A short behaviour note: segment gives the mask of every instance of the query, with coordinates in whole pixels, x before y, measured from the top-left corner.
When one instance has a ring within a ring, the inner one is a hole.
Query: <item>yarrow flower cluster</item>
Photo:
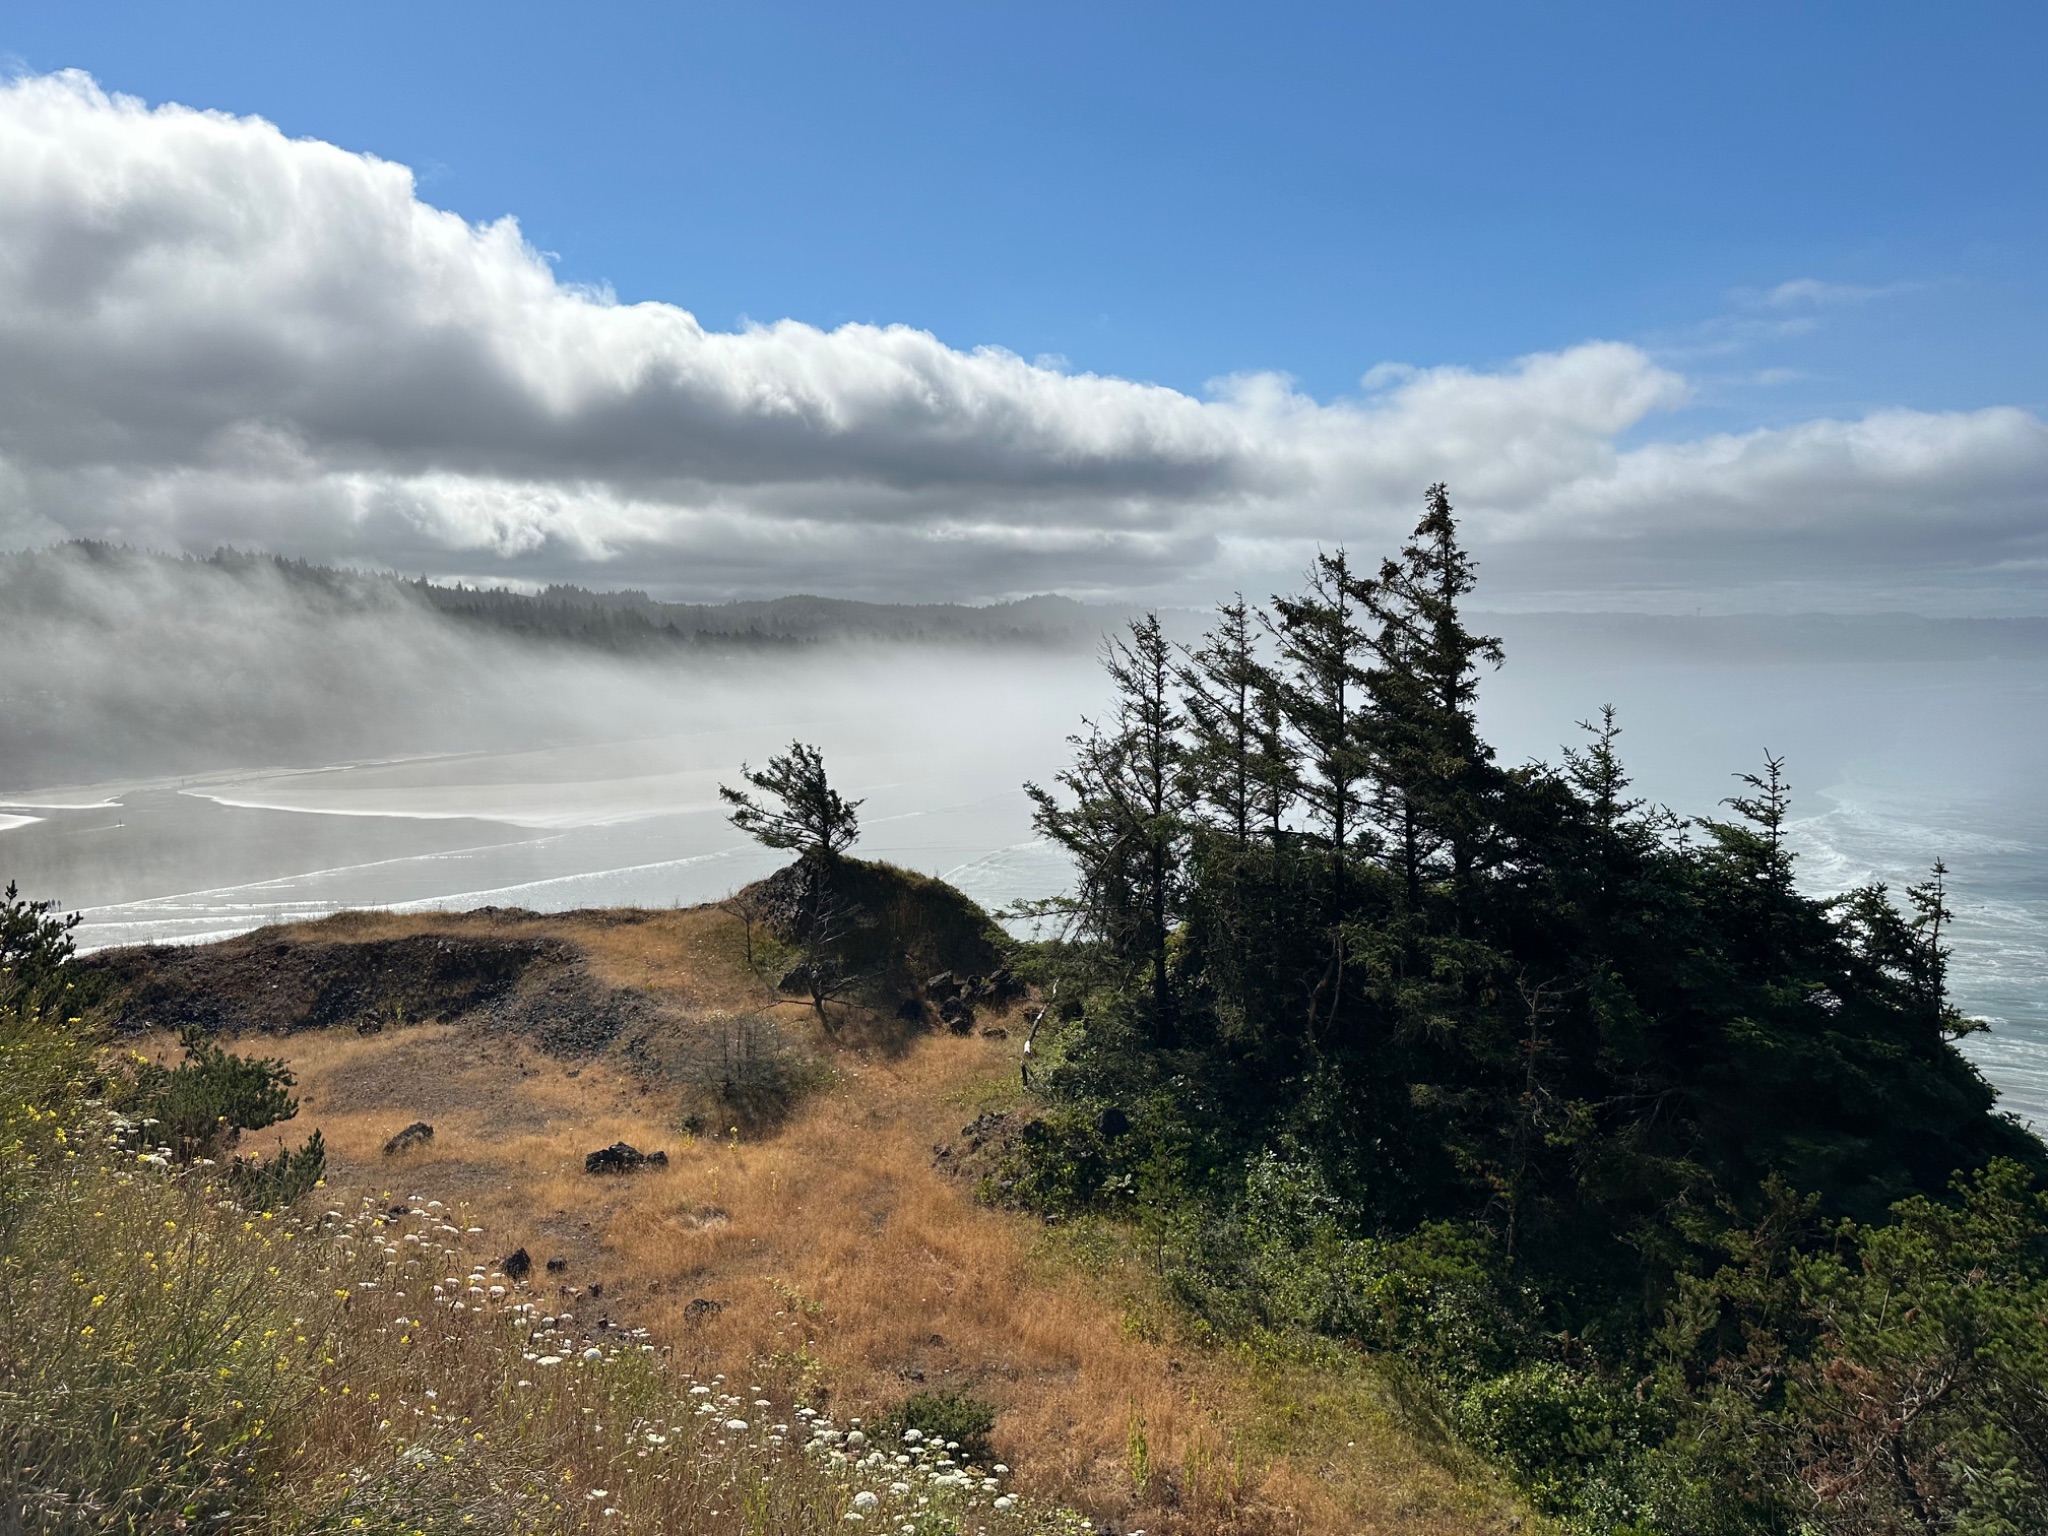
[[[842,1430],[830,1419],[805,1408],[796,1413],[804,1423],[804,1451],[852,1491],[843,1520],[850,1525],[876,1524],[880,1529],[920,1535],[929,1531],[1025,1530],[1021,1499],[1003,1488],[1010,1468],[999,1463],[983,1471],[959,1459],[960,1443],[932,1440],[914,1428],[902,1432],[902,1450],[893,1452],[875,1442],[856,1417]],[[1029,1529],[1067,1529],[1050,1510]],[[1086,1521],[1072,1528],[1086,1531]]]

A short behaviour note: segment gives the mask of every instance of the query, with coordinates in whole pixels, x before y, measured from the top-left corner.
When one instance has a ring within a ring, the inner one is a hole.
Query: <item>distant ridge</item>
[[[802,644],[853,638],[899,641],[969,641],[1014,644],[1090,645],[1123,618],[1122,610],[1089,606],[1065,597],[1043,595],[982,607],[948,604],[879,604],[806,595],[719,604],[664,603],[640,591],[596,592],[574,586],[552,585],[535,594],[421,582],[406,583],[419,600],[440,614],[510,632],[620,644],[712,642],[751,644]]]
[[[1143,605],[1097,604],[1047,594],[982,606],[952,603],[890,604],[805,595],[716,603],[668,602],[638,590],[599,591],[557,584],[530,593],[353,570],[267,554],[223,549],[206,556],[170,555],[90,540],[0,556],[0,625],[75,617],[87,606],[82,581],[134,587],[137,602],[177,601],[180,594],[264,587],[311,617],[393,611],[441,619],[463,630],[626,655],[658,655],[674,649],[789,649],[853,641],[973,645],[1087,652],[1143,610]],[[1937,618],[1903,613],[1678,615],[1633,612],[1519,611],[1474,614],[1475,621],[1506,640],[1510,657],[1562,651],[1663,663],[1924,662],[2048,658],[2048,618]],[[1169,638],[1192,645],[1209,625],[1211,614],[1185,607],[1159,611]]]
[[[504,636],[626,653],[656,652],[673,647],[793,647],[852,640],[967,643],[1064,649],[1090,649],[1134,611],[1046,594],[992,605],[871,603],[807,595],[713,604],[662,602],[639,590],[602,592],[556,584],[534,593],[435,582],[383,572],[361,572],[267,554],[223,549],[206,556],[170,555],[94,541],[75,541],[0,557],[0,602],[14,619],[62,616],[71,606],[79,578],[154,583],[159,600],[183,581],[274,585],[315,613],[410,609]]]

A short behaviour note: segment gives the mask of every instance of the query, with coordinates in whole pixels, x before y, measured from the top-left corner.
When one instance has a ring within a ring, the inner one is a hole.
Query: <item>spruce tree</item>
[[[1373,706],[1366,730],[1376,790],[1375,801],[1411,910],[1418,906],[1430,861],[1446,851],[1455,910],[1463,915],[1477,846],[1488,819],[1482,802],[1491,787],[1492,750],[1478,734],[1476,708],[1481,664],[1500,665],[1504,654],[1498,638],[1473,633],[1463,622],[1459,604],[1476,586],[1476,564],[1460,545],[1446,486],[1430,486],[1424,514],[1398,558],[1384,561],[1376,580],[1358,583],[1357,598],[1375,623],[1367,682]]]
[[[1249,846],[1261,811],[1262,770],[1259,710],[1263,696],[1271,692],[1270,674],[1259,658],[1249,608],[1240,595],[1218,608],[1218,622],[1179,670],[1190,743],[1185,767],[1190,785],[1189,799],[1207,809],[1213,824],[1226,833],[1240,850]]]
[[[1171,648],[1154,614],[1131,623],[1128,637],[1111,640],[1103,662],[1115,690],[1114,713],[1107,727],[1084,721],[1084,733],[1072,739],[1078,756],[1057,781],[1074,799],[1070,806],[1037,784],[1024,786],[1035,805],[1034,824],[1072,855],[1079,871],[1079,910],[1085,927],[1128,961],[1141,965],[1148,979],[1147,1011],[1155,1044],[1166,1045],[1175,1039],[1175,1015],[1168,941],[1184,913],[1183,886],[1189,807],[1182,719],[1174,689],[1178,677]]]

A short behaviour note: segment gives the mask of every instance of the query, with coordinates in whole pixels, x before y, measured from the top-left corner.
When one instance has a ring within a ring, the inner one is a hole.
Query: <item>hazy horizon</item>
[[[271,571],[144,567],[86,575],[28,617],[19,603],[0,613],[10,730],[0,734],[0,873],[83,914],[85,945],[212,938],[344,907],[663,905],[717,899],[778,862],[725,824],[715,788],[797,737],[820,745],[845,792],[867,798],[860,852],[946,877],[992,907],[1064,888],[1065,860],[1034,835],[1022,781],[1050,782],[1069,756],[1065,740],[1108,696],[1093,647],[837,640],[781,650],[737,647],[622,656],[569,644],[537,642],[374,601],[313,603]],[[1604,704],[1617,706],[1637,791],[1688,816],[1709,815],[1767,749],[1788,759],[1802,885],[1826,895],[1876,877],[1902,887],[1944,856],[1955,891],[1958,1001],[2002,1023],[1971,1046],[2020,1109],[2048,1124],[2048,806],[2035,769],[2048,745],[2048,681],[2033,625],[2002,655],[1979,627],[1875,618],[1851,622],[1489,614],[1509,659],[1482,687],[1481,723],[1505,764],[1556,757]]]

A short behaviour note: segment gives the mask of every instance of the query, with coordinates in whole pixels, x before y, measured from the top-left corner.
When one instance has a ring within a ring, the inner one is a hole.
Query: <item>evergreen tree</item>
[[[1212,820],[1241,850],[1248,847],[1261,817],[1263,781],[1271,776],[1260,760],[1262,753],[1260,708],[1264,698],[1272,694],[1272,679],[1258,656],[1249,607],[1240,596],[1218,608],[1218,624],[1189,656],[1179,673],[1190,740],[1185,767],[1190,787],[1189,800],[1207,808]]]
[[[1362,626],[1358,582],[1347,553],[1340,547],[1334,554],[1317,554],[1300,595],[1273,598],[1274,617],[1266,621],[1282,662],[1275,696],[1294,749],[1296,799],[1307,815],[1306,836],[1320,852],[1328,879],[1321,913],[1302,913],[1321,937],[1322,963],[1312,982],[1305,978],[1304,1033],[1312,1046],[1333,1031],[1343,1011],[1349,956],[1344,923],[1353,893],[1352,866],[1359,853],[1366,759],[1361,738],[1368,637]]]
[[[1895,1434],[1858,1404],[1906,1405],[1980,1318],[2020,1339],[2032,1314],[1961,1260],[1939,1272],[1913,1269],[1958,1176],[2002,1166],[2000,1189],[2048,1174],[2048,1150],[2010,1118],[1955,1041],[1972,1027],[1948,998],[1950,901],[1943,867],[1896,899],[1880,885],[1819,901],[1797,889],[1784,761],[1744,775],[1727,820],[1688,821],[1633,797],[1611,708],[1557,767],[1499,768],[1475,721],[1480,678],[1502,651],[1462,618],[1475,576],[1443,487],[1434,486],[1412,538],[1366,578],[1342,550],[1318,556],[1300,592],[1262,612],[1234,602],[1175,674],[1153,624],[1111,651],[1117,713],[1078,738],[1064,802],[1034,788],[1041,826],[1076,855],[1089,1006],[1050,1084],[1073,1118],[1049,1122],[1020,1187],[1076,1201],[1144,1179],[1175,1289],[1222,1326],[1301,1327],[1407,1353],[1451,1400],[1468,1440],[1500,1456],[1571,1530],[1785,1531],[1813,1511],[1800,1477],[1852,1478],[1870,1529],[2019,1530],[2048,1495],[2031,1436],[2048,1396],[2037,1363],[1969,1371],[2000,1426],[1978,1435],[1971,1412],[1935,1412],[1940,1432]],[[1089,1111],[1135,1098],[1141,1111],[1112,1146]],[[1887,1297],[1912,1284],[1944,1312],[1891,1316]],[[2025,1278],[2048,1283],[2048,1249],[2029,1228]],[[1887,1267],[1882,1284],[1854,1273],[1855,1252]],[[1829,1315],[1826,1295],[1864,1310]]]
[[[1479,841],[1488,823],[1482,802],[1490,789],[1492,751],[1479,736],[1475,712],[1481,663],[1500,664],[1504,655],[1498,638],[1471,633],[1462,620],[1458,606],[1476,585],[1476,565],[1460,545],[1446,486],[1430,486],[1423,516],[1398,558],[1384,561],[1376,580],[1358,584],[1358,599],[1377,626],[1371,641],[1374,660],[1366,679],[1373,706],[1367,732],[1379,813],[1412,911],[1419,906],[1430,860],[1447,850],[1454,905],[1462,915]]]
[[[781,803],[762,805],[749,792],[719,785],[720,798],[730,806],[728,821],[769,848],[796,851],[806,860],[829,862],[850,848],[859,836],[858,810],[863,801],[845,801],[829,784],[820,750],[801,742],[793,742],[789,753],[772,756],[765,770],[753,771],[742,765],[742,776],[750,785]]]
[[[1115,712],[1107,728],[1088,721],[1083,734],[1072,739],[1077,759],[1057,780],[1074,799],[1071,806],[1038,785],[1024,786],[1035,805],[1035,824],[1073,856],[1079,872],[1078,908],[1087,931],[1146,972],[1148,987],[1147,1011],[1155,1044],[1170,1045],[1175,1039],[1175,1012],[1168,943],[1184,913],[1183,884],[1189,821],[1183,720],[1173,688],[1177,679],[1172,650],[1153,614],[1131,623],[1128,636],[1110,641],[1104,664],[1115,691]]]

